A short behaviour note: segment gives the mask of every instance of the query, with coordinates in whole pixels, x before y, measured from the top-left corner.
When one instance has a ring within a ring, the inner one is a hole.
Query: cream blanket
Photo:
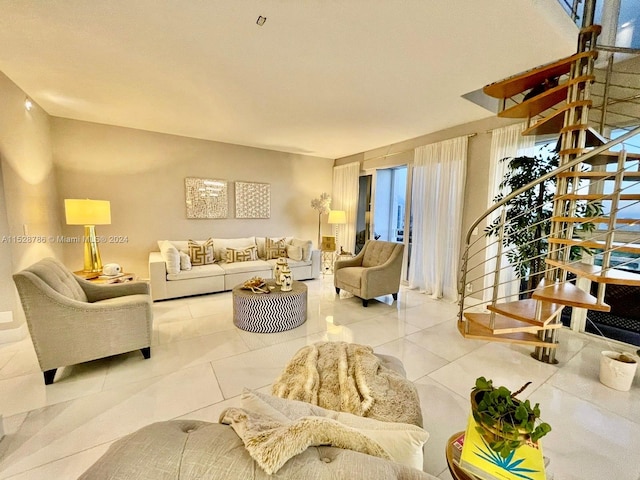
[[[380,358],[373,354],[373,349],[369,346],[340,342],[320,342],[300,349],[289,362],[281,374],[272,386],[272,394],[278,397],[303,401],[328,409],[389,422],[399,422],[422,426],[422,418],[419,399],[415,386],[400,374],[382,365]]]
[[[328,445],[351,450],[387,459],[391,459],[388,453],[374,440],[356,430],[330,418],[309,416],[290,421],[284,421],[252,411],[240,408],[227,408],[220,417],[220,423],[231,425],[235,432],[242,440],[248,452],[255,461],[270,475],[278,471],[289,459],[305,450],[311,446]]]

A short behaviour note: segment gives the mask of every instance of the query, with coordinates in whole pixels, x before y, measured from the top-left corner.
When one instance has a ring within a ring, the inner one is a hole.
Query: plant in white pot
[[[471,393],[471,408],[473,417],[477,424],[477,429],[491,449],[499,453],[501,457],[506,458],[512,451],[528,441],[535,442],[551,431],[551,426],[547,423],[540,421],[540,412],[539,403],[532,406],[529,400],[522,401],[514,397],[525,389],[531,382],[527,383],[514,393],[504,386],[494,387],[492,381],[480,376],[476,381]]]

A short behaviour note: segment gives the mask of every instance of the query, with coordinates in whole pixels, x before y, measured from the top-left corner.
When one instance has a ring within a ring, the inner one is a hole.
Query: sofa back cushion
[[[367,268],[381,265],[387,261],[392,255],[399,244],[390,242],[376,241],[368,241],[363,257],[362,266]]]
[[[294,246],[302,248],[302,257],[300,260],[307,262],[311,260],[312,248],[312,240],[303,240],[295,238],[292,238],[289,243]]]

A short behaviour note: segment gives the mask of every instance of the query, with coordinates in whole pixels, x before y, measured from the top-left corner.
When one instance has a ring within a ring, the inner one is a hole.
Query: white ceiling
[[[89,121],[322,157],[339,158],[490,116],[489,112],[460,97],[466,93],[507,76],[573,53],[578,31],[554,0],[0,0],[0,69],[52,116]],[[268,18],[262,28],[255,23],[259,14]]]

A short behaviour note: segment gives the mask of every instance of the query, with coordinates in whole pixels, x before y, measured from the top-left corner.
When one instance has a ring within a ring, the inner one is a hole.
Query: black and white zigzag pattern
[[[256,294],[249,296],[233,296],[233,312],[234,324],[243,330],[256,333],[271,333],[280,332],[292,329],[300,325],[306,321],[307,307],[307,291],[273,294]]]

